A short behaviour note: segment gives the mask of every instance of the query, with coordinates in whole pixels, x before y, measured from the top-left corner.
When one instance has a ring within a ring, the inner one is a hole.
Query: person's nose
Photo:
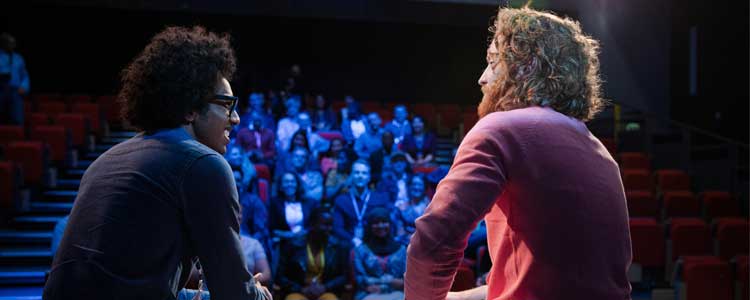
[[[236,125],[240,123],[240,118],[236,110],[233,110],[230,115],[229,121],[232,126]]]
[[[478,83],[481,87],[482,86],[488,83],[489,77],[490,74],[492,70],[490,66],[488,65],[483,72],[478,81]]]

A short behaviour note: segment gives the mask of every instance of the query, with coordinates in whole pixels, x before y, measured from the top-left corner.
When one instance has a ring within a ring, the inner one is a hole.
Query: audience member
[[[309,114],[306,112],[302,112],[298,114],[297,121],[299,126],[299,130],[302,130],[306,132],[306,136],[308,140],[309,150],[310,150],[315,162],[316,162],[319,155],[319,153],[323,153],[328,150],[330,146],[330,142],[313,131],[312,125],[312,121]]]
[[[351,185],[349,176],[351,169],[351,165],[356,156],[353,152],[347,149],[338,152],[336,161],[334,167],[330,169],[326,177],[325,185],[326,199],[331,201],[340,194],[347,194],[349,186]]]
[[[387,123],[384,130],[392,133],[394,137],[394,142],[397,146],[403,141],[404,137],[412,133],[410,124],[408,120],[408,111],[404,105],[397,105],[394,109],[394,119],[390,122]]]
[[[26,69],[24,58],[19,54],[14,52],[16,47],[16,41],[14,37],[7,33],[1,33],[0,39],[0,124],[8,124],[23,125],[23,114],[24,110],[23,103],[23,96],[28,94],[30,87],[30,81],[28,73]]]
[[[260,283],[267,286],[270,285],[272,279],[270,266],[266,254],[266,250],[258,240],[248,235],[240,234],[240,244],[246,259],[247,270],[252,274],[256,274],[260,273],[260,276],[256,278]],[[242,218],[244,209],[241,204],[240,209],[240,216],[238,216],[238,221],[242,224],[244,220]]]
[[[361,135],[356,140],[354,147],[355,152],[357,153],[360,159],[369,160],[370,154],[377,151],[383,147],[381,135],[382,131],[380,127],[381,123],[381,120],[377,113],[369,113],[367,117],[367,130]]]
[[[309,217],[312,210],[316,205],[316,202],[303,198],[303,186],[301,180],[293,172],[286,172],[280,175],[280,181],[277,187],[279,195],[270,202],[270,217],[269,215],[270,228],[273,236],[283,239],[288,239],[304,235],[306,222]]]
[[[341,194],[334,199],[334,235],[344,242],[349,242],[354,246],[361,244],[364,233],[364,229],[363,225],[364,217],[368,211],[377,207],[385,207],[390,209],[392,206],[387,195],[383,193],[375,191],[371,191],[369,187],[370,177],[370,167],[368,162],[360,159],[353,163],[351,172],[349,176],[351,184],[347,194]]]
[[[230,167],[235,168],[241,168],[243,175],[242,181],[239,183],[244,187],[248,187],[253,179],[258,175],[253,164],[249,159],[247,154],[243,151],[241,147],[235,143],[230,145],[226,154],[225,153],[225,158],[230,166]]]
[[[426,194],[425,178],[420,174],[410,177],[408,188],[409,197],[408,201],[396,204],[396,225],[397,239],[401,242],[407,244],[415,230],[415,220],[422,215],[430,201],[430,198]]]
[[[236,139],[236,143],[245,151],[249,154],[250,160],[256,163],[262,163],[273,167],[274,160],[276,153],[275,144],[275,137],[273,131],[265,126],[264,123],[263,118],[258,111],[253,111],[249,117],[249,124],[245,127],[241,128],[238,133]]]
[[[311,114],[313,125],[316,131],[328,131],[337,129],[336,118],[336,114],[331,107],[330,104],[323,95],[319,94],[315,98],[315,106]]]
[[[289,149],[289,145],[293,134],[300,128],[297,120],[301,105],[301,100],[299,96],[295,95],[285,100],[286,116],[278,121],[276,137],[277,141],[277,148],[282,149]]]
[[[436,142],[434,134],[427,132],[424,127],[424,122],[422,118],[417,116],[412,119],[412,134],[405,137],[400,149],[405,152],[409,163],[416,167],[419,166],[427,166],[432,164],[436,145]]]
[[[341,293],[346,282],[346,274],[348,269],[349,251],[330,234],[333,228],[333,217],[329,207],[318,207],[311,212],[309,232],[306,236],[291,240],[282,247],[282,255],[280,259],[277,278],[278,284],[284,293],[290,293],[283,299],[288,300],[335,300],[339,298],[335,295]]]
[[[365,116],[362,114],[359,103],[351,96],[345,96],[346,107],[341,110],[341,130],[344,137],[348,144],[354,143],[366,130],[368,122]]]
[[[320,157],[320,163],[321,171],[325,177],[328,173],[331,168],[335,168],[336,163],[338,159],[338,153],[345,149],[345,142],[343,139],[336,137],[331,140],[329,149],[324,155]]]
[[[372,176],[375,182],[380,182],[384,173],[390,171],[390,165],[391,155],[399,151],[398,150],[394,142],[394,137],[392,133],[388,131],[383,131],[381,137],[382,147],[378,150],[372,153],[371,154],[369,159],[372,169]]]
[[[245,113],[241,116],[241,120],[240,127],[245,127],[249,126],[250,121],[252,118],[252,113],[256,113],[260,116],[261,120],[262,127],[271,130],[275,129],[276,123],[272,115],[269,111],[265,106],[265,96],[261,93],[251,93],[248,98],[248,106]]]
[[[390,160],[390,167],[388,171],[383,173],[382,179],[376,186],[377,190],[388,194],[393,201],[395,206],[401,206],[408,202],[409,197],[407,188],[410,174],[410,169],[405,156],[403,153],[398,152],[388,157]]]
[[[387,209],[383,208],[375,208],[367,214],[366,225],[366,232],[364,236],[364,243],[356,247],[354,252],[355,275],[357,288],[354,300],[404,300],[403,288],[404,284],[403,276],[406,268],[406,248],[401,244],[395,241],[392,234],[393,222]]]

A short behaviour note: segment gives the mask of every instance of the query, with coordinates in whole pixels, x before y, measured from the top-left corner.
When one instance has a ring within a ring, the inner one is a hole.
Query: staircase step
[[[57,179],[56,186],[57,189],[75,190],[79,190],[78,189],[80,185],[80,179]]]
[[[77,190],[51,190],[43,193],[43,197],[44,201],[51,202],[68,202],[73,203],[77,195]]]
[[[0,243],[6,246],[9,245],[28,246],[31,245],[44,245],[49,246],[52,236],[52,232],[48,231],[29,231],[7,230],[0,230]]]
[[[64,218],[64,215],[56,216],[48,216],[50,215],[42,216],[27,215],[25,216],[19,216],[12,219],[12,224],[13,228],[20,230],[52,230],[57,222]]]
[[[27,267],[0,267],[0,285],[15,285],[38,284],[43,284],[45,279],[45,274],[49,271],[49,267],[44,266],[29,266]],[[28,299],[26,298],[10,298],[10,296],[4,296],[0,293],[0,300],[9,299]],[[39,297],[32,299],[40,299]]]
[[[32,211],[41,212],[50,212],[69,213],[73,207],[73,203],[71,202],[40,202],[33,201],[30,206]]]
[[[53,255],[49,246],[40,247],[5,247],[0,249],[0,266],[47,266],[51,265]]]

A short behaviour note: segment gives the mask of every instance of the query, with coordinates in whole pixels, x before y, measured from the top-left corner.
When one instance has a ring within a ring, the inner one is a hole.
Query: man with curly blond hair
[[[123,115],[139,132],[136,136],[111,148],[94,161],[84,174],[66,229],[54,258],[44,292],[43,299],[176,299],[187,280],[196,257],[199,260],[213,299],[264,300],[272,298],[267,289],[259,284],[247,269],[239,238],[239,207],[237,190],[231,168],[222,156],[229,141],[229,130],[240,121],[235,109],[237,102],[229,83],[236,66],[234,53],[227,35],[218,35],[201,28],[168,27],[153,37],[148,45],[122,72],[122,87],[118,97],[124,104]]]
[[[525,8],[517,9],[501,8],[495,21],[492,39],[487,51],[487,66],[479,81],[483,94],[478,113],[481,118],[461,143],[449,174],[440,183],[432,201],[423,216],[416,221],[416,231],[410,243],[405,281],[406,300],[475,298],[483,299],[629,299],[631,289],[626,273],[632,260],[626,203],[618,166],[603,145],[589,131],[584,123],[593,118],[603,105],[599,92],[597,41],[585,35],[577,22],[548,13]],[[466,293],[448,293],[470,233],[482,218],[486,222],[490,258],[493,263],[485,287]]]

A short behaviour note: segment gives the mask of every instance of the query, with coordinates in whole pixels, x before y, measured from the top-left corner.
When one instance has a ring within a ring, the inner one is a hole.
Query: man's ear
[[[197,118],[198,114],[196,111],[191,111],[190,113],[185,115],[185,119],[188,123],[192,124],[195,120]]]

